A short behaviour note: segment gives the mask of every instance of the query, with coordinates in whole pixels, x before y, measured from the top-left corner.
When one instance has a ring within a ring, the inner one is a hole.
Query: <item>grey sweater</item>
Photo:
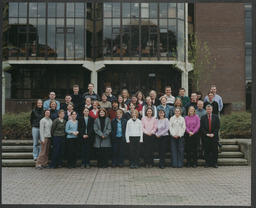
[[[66,120],[63,119],[62,123],[59,119],[60,118],[56,118],[53,122],[52,124],[51,133],[52,136],[65,136],[65,132]]]
[[[43,117],[40,121],[40,137],[41,141],[44,141],[45,138],[50,138],[51,136],[51,132],[52,120],[49,118],[44,117],[44,119]]]

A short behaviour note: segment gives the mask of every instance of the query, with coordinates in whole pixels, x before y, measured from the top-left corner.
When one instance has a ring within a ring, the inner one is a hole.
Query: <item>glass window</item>
[[[56,15],[56,3],[49,2],[48,5],[48,17],[55,17]]]
[[[9,24],[18,24],[18,18],[9,18]]]
[[[55,44],[55,34],[56,28],[55,19],[53,18],[48,18],[48,29],[47,34],[48,50],[47,48],[48,52],[48,57],[56,57]]]
[[[159,17],[162,18],[167,18],[167,14],[168,4],[166,3],[160,3],[159,6]]]
[[[158,4],[156,3],[151,3],[149,4],[150,8],[150,18],[157,18],[158,16]]]
[[[29,3],[29,17],[37,17],[37,3]]]
[[[123,3],[122,6],[122,16],[125,17],[130,17],[130,3]]]
[[[149,3],[141,3],[141,17],[144,18],[149,18]]]
[[[184,19],[184,3],[179,3],[177,4],[178,8],[178,18],[183,19]]]
[[[82,59],[84,56],[84,38],[81,37],[84,37],[84,19],[80,18],[76,18],[75,21],[75,55],[76,59]]]
[[[10,1],[9,6],[9,17],[18,17],[18,4],[16,3],[11,3]]]
[[[19,17],[27,17],[27,3],[19,3]]]
[[[75,15],[74,9],[74,5],[75,7],[74,3],[68,3],[66,4],[67,10],[67,17],[74,17],[75,16],[74,13]]]
[[[139,3],[131,3],[131,17],[136,18],[140,17],[139,16]]]
[[[177,44],[178,56],[178,60],[183,61],[184,61],[184,21],[178,20],[178,33],[177,35],[178,39]]]
[[[104,3],[104,17],[112,17],[112,4],[110,3]]]
[[[45,35],[46,29],[45,24],[46,26],[46,19],[44,18],[39,18],[38,21],[38,57],[45,57],[46,53],[45,55],[46,39]]]
[[[120,17],[120,3],[113,3],[112,7],[113,5],[113,17]]]
[[[84,3],[75,3],[75,16],[78,17],[84,17]]]
[[[175,58],[177,57],[176,52],[177,45],[176,30],[176,19],[169,19],[168,22],[168,56],[171,57],[175,57]]]
[[[168,18],[176,18],[176,3],[168,3]]]
[[[44,3],[38,3],[38,17],[46,17],[46,4]]]
[[[56,4],[57,8],[57,17],[64,17],[64,3],[58,3]]]

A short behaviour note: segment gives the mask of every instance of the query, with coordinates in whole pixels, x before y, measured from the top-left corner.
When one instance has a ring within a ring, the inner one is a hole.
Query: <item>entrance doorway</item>
[[[109,85],[112,86],[113,94],[118,95],[123,88],[127,88],[131,94],[135,93],[136,91],[141,90],[145,95],[149,93],[149,91],[153,89],[157,91],[159,94],[164,93],[165,86],[169,85],[172,87],[173,95],[178,95],[178,90],[181,86],[181,73],[178,69],[173,66],[168,65],[107,65],[103,70],[98,73],[98,91],[100,94],[104,92],[105,87]]]

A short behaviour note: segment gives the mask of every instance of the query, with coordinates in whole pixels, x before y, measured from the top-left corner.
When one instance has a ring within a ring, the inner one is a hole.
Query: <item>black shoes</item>
[[[219,165],[215,164],[211,167],[216,168],[218,168],[218,166]]]

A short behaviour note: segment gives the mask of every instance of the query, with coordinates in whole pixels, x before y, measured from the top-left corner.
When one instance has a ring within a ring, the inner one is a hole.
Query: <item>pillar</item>
[[[95,84],[94,85],[94,89],[95,93],[98,93],[97,89],[98,91],[98,75],[97,71],[93,70],[92,72],[91,70],[91,78],[90,76],[91,80],[91,83]]]
[[[5,79],[4,70],[2,70],[2,115],[6,114],[5,113]]]
[[[182,70],[181,79],[181,85],[185,90],[185,95],[189,96],[188,95],[188,73],[185,69],[183,72]]]

